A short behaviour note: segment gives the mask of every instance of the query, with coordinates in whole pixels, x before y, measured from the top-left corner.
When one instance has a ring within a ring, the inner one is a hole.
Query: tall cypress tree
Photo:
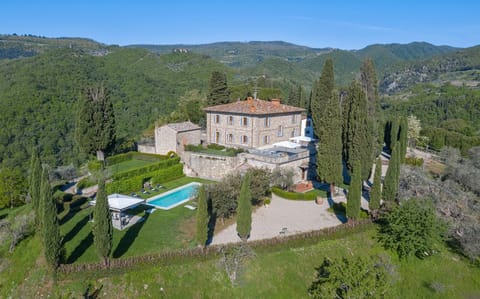
[[[405,160],[407,149],[408,129],[408,125],[407,118],[405,117],[401,117],[399,127],[399,132],[398,137],[400,145],[399,154],[400,162],[404,164]]]
[[[77,114],[76,129],[75,134],[77,143],[82,151],[88,154],[96,154],[98,160],[104,161],[105,153],[113,149],[115,142],[116,135],[115,124],[115,115],[109,92],[103,85],[93,87],[87,88],[81,100]]]
[[[250,234],[251,229],[252,217],[252,207],[251,202],[252,198],[250,188],[250,181],[251,179],[249,174],[246,174],[243,180],[240,192],[237,208],[237,225],[236,229],[238,234],[242,240],[242,241],[246,242]]]
[[[398,140],[399,130],[399,121],[397,117],[394,117],[391,121],[389,139],[389,148],[391,152],[392,152],[395,145]]]
[[[339,150],[342,146],[341,109],[339,98],[334,88],[334,78],[333,61],[329,58],[325,63],[321,76],[315,85],[314,91],[312,93],[312,99],[311,103],[313,124],[315,133],[320,142],[319,143],[316,160],[317,164],[317,174],[321,180],[330,184],[332,194],[333,194],[335,185],[339,184],[343,182],[342,169],[342,152]]]
[[[400,168],[399,149],[400,146],[398,140],[394,146],[392,152],[389,163],[387,171],[385,177],[383,188],[383,199],[387,201],[394,201],[398,190]]]
[[[102,260],[106,268],[109,264],[109,258],[111,251],[112,247],[113,229],[111,215],[109,208],[108,200],[105,188],[105,180],[103,176],[99,179],[98,186],[98,190],[96,196],[96,202],[94,212],[94,219],[93,232],[95,248],[99,256]]]
[[[356,160],[360,161],[361,171],[361,178],[364,180],[368,179],[372,165],[373,165],[371,149],[368,145],[370,138],[367,123],[367,103],[366,96],[358,82],[353,81],[348,89],[347,94],[344,100],[343,105],[343,156],[350,174],[354,171],[354,161]]]
[[[380,208],[381,196],[382,195],[381,191],[381,187],[382,183],[381,180],[382,164],[381,159],[379,156],[376,160],[375,167],[375,171],[374,176],[373,185],[370,192],[369,208],[372,212],[374,215],[376,210]]]
[[[230,92],[228,88],[226,74],[218,71],[213,71],[209,83],[209,87],[207,95],[207,102],[208,106],[212,106],[216,105],[229,103]]]
[[[208,205],[205,191],[205,187],[203,185],[199,187],[198,196],[198,203],[196,219],[196,239],[199,246],[205,247],[208,237],[208,224],[209,220],[208,211]]]
[[[55,268],[59,265],[62,251],[62,239],[60,234],[59,221],[58,223],[56,203],[53,198],[51,188],[48,177],[48,173],[46,169],[43,169],[42,173],[40,197],[41,199],[42,225],[44,252],[47,263],[50,267]]]
[[[31,200],[32,205],[35,215],[35,220],[37,224],[40,224],[40,215],[39,213],[41,181],[42,177],[42,169],[40,159],[38,153],[34,147],[32,154],[30,166],[29,185],[29,193]]]
[[[347,195],[347,199],[346,214],[349,220],[354,220],[358,219],[360,215],[361,200],[362,188],[361,167],[359,161],[355,161],[353,169],[353,175],[352,175],[348,193]]]
[[[364,60],[360,70],[360,82],[367,99],[367,125],[368,137],[366,146],[368,147],[367,151],[371,153],[370,161],[371,159],[372,163],[374,159],[380,152],[382,141],[383,140],[378,138],[379,124],[379,118],[380,106],[378,98],[378,83],[374,63],[372,59],[368,58]]]

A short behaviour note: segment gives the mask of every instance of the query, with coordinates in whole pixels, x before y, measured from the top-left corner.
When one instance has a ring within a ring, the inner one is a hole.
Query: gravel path
[[[328,201],[324,200],[323,204],[319,205],[312,201],[297,201],[284,199],[272,194],[272,199],[271,204],[267,207],[264,206],[257,209],[252,216],[252,228],[249,240],[254,240],[272,238],[281,235],[293,234],[315,230],[338,225],[347,220],[345,219],[340,219],[332,213],[327,211],[330,205]],[[225,229],[215,234],[211,244],[222,244],[236,242],[240,241],[236,231],[236,224],[233,224]],[[346,197],[343,191],[332,199],[335,202],[346,202]],[[362,194],[361,207],[368,210],[368,202],[364,196]],[[388,165],[382,165],[382,176],[385,175]],[[375,167],[373,167],[372,175],[370,181],[372,182]],[[382,156],[383,161],[388,160],[387,157]]]
[[[271,204],[267,207],[259,207],[252,216],[252,228],[249,240],[253,240],[271,238],[282,235],[285,230],[285,235],[314,230],[338,225],[342,223],[335,215],[327,211],[329,205],[326,200],[322,205],[318,205],[313,201],[296,201],[283,199],[273,194]],[[240,241],[237,235],[235,223],[215,235],[211,244],[222,244]]]

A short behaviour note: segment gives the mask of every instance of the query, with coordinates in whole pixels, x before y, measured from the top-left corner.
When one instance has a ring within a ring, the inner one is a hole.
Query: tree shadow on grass
[[[93,233],[90,231],[89,233],[80,243],[74,250],[70,255],[67,260],[67,264],[74,263],[80,256],[84,254],[87,249],[93,244]]]
[[[212,243],[215,231],[216,222],[217,218],[216,213],[211,213],[209,220],[208,227],[208,232],[206,245],[208,245]]]
[[[150,215],[149,213],[145,213],[143,220],[137,223],[130,227],[120,241],[115,250],[113,253],[113,258],[118,258],[125,254],[131,246],[137,237],[140,231]]]
[[[88,223],[90,217],[91,216],[87,215],[79,221],[64,237],[63,240],[63,244],[65,244],[72,239],[73,239],[76,234]]]

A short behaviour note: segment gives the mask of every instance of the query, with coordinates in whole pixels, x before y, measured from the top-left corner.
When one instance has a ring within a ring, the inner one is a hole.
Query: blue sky
[[[52,37],[87,37],[103,43],[123,45],[134,44],[171,44],[176,43],[193,44],[223,41],[281,40],[312,47],[332,47],[346,49],[358,49],[374,43],[406,43],[414,41],[426,41],[434,44],[467,47],[480,44],[480,1],[424,1],[418,0],[384,1],[304,1],[300,0],[254,1],[247,0],[237,1],[136,0],[60,1],[19,1],[1,1],[0,34],[31,34]]]

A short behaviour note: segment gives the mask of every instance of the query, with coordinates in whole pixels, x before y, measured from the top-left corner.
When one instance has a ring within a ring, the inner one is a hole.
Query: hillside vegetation
[[[128,49],[115,47],[111,49],[109,54],[104,56],[93,56],[81,50],[66,48],[51,50],[33,57],[17,60],[0,60],[0,73],[3,77],[0,81],[0,112],[2,110],[0,138],[0,163],[10,167],[25,166],[25,162],[29,159],[31,147],[38,146],[47,163],[53,166],[76,163],[84,159],[75,149],[73,137],[77,99],[84,88],[93,82],[104,81],[112,93],[117,125],[117,138],[120,144],[128,144],[128,139],[132,139],[162,115],[168,114],[176,108],[178,98],[188,91],[194,89],[205,90],[211,72],[217,69],[225,71],[227,67],[207,57],[196,54],[176,54],[158,55],[142,49]]]
[[[107,46],[88,39],[72,38],[49,38],[30,36],[0,35],[0,108],[2,112],[0,138],[0,164],[10,167],[25,167],[32,146],[38,146],[47,163],[53,166],[76,164],[85,161],[85,157],[76,152],[73,135],[76,105],[78,96],[92,82],[103,81],[112,92],[112,98],[117,119],[117,148],[128,149],[143,131],[161,117],[170,114],[177,106],[179,99],[188,97],[187,92],[204,97],[211,72],[217,69],[227,74],[232,99],[242,98],[257,89],[260,98],[267,99],[280,96],[288,104],[289,97],[302,86],[302,101],[307,101],[312,83],[317,79],[327,58],[333,59],[336,85],[345,86],[358,75],[362,59],[371,56],[376,63],[381,92],[395,93],[394,101],[416,96],[410,89],[419,82],[430,82],[440,87],[447,82],[457,86],[476,87],[480,82],[480,47],[461,49],[424,43],[373,45],[360,50],[350,51],[327,48],[317,49],[280,42],[226,42],[203,45],[168,45],[164,46],[142,45],[129,47]],[[438,117],[434,123],[420,117],[428,126],[436,127],[442,119]],[[174,53],[173,49],[188,49],[187,53]],[[405,111],[407,104],[397,108]]]

